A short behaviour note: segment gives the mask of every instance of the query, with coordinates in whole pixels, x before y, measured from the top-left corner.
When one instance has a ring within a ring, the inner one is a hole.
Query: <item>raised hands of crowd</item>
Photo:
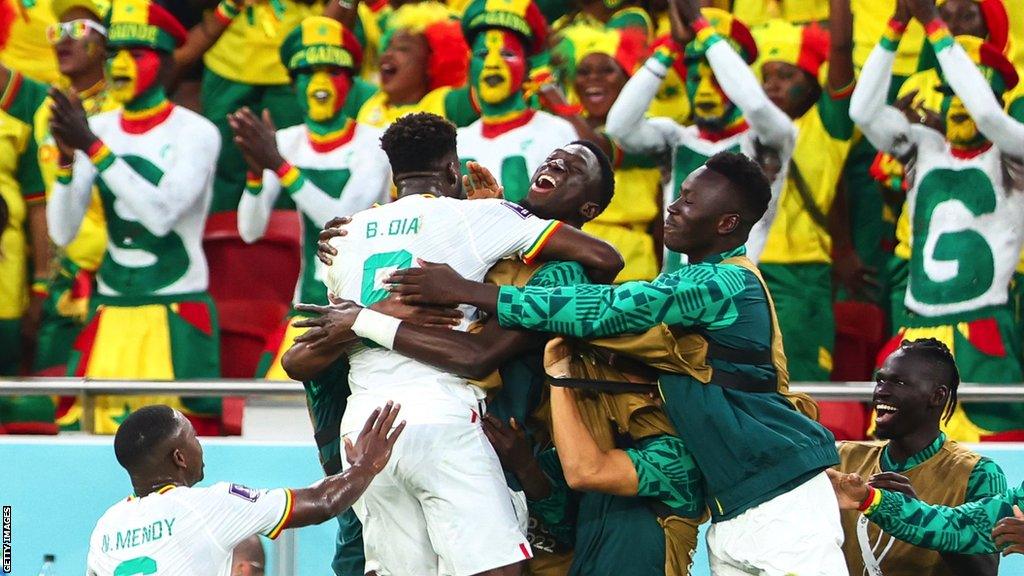
[[[65,165],[71,164],[74,150],[86,151],[98,140],[89,125],[86,113],[81,103],[75,95],[69,96],[55,88],[51,88],[48,93],[52,101],[51,106],[51,112],[50,129],[60,152],[60,164]]]
[[[927,24],[939,16],[938,11],[935,4],[935,0],[898,0],[898,2],[902,2],[906,5],[904,9],[915,19],[922,24]],[[900,11],[898,6],[897,11]]]
[[[268,110],[264,110],[261,118],[257,117],[248,107],[243,107],[234,113],[228,115],[228,122],[235,135],[233,140],[240,150],[250,170],[256,174],[261,174],[264,169],[275,170],[283,164],[284,160],[278,151],[274,125]]]
[[[685,46],[694,39],[695,35],[690,25],[695,20],[700,17],[700,7],[696,4],[695,0],[669,0],[669,6],[667,12],[670,22],[670,33],[672,38],[681,48]]]

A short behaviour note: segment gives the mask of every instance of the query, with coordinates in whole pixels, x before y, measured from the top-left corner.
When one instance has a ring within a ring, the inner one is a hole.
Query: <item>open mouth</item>
[[[321,89],[313,91],[312,96],[313,100],[320,104],[326,104],[330,97],[330,93],[326,90]]]
[[[132,78],[125,76],[113,76],[111,79],[111,84],[114,89],[123,89],[129,87],[132,81]]]
[[[555,178],[547,174],[542,174],[536,178],[531,187],[533,190],[546,193],[555,189],[557,185],[557,182]]]
[[[607,96],[606,90],[598,87],[592,87],[584,90],[583,93],[583,98],[589,102],[597,104],[605,101]]]
[[[891,405],[883,403],[876,403],[875,407],[876,415],[876,421],[883,424],[889,421],[898,413],[899,409]]]
[[[394,77],[397,72],[397,66],[392,63],[386,63],[382,62],[379,68],[380,78],[382,83],[387,81]]]
[[[481,80],[487,86],[492,88],[496,87],[500,85],[504,82],[504,76],[497,74],[485,75]]]

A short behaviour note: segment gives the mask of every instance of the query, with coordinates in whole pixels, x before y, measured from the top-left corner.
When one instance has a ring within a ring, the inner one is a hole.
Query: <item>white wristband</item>
[[[371,340],[389,349],[394,349],[394,342],[401,320],[364,307],[359,313],[351,328],[357,336]]]

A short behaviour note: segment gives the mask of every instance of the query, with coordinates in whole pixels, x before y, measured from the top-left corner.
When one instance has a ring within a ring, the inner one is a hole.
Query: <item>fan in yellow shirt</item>
[[[56,19],[51,9],[51,0],[36,0],[29,2],[22,0],[0,0],[4,11],[14,13],[7,42],[0,54],[0,64],[17,71],[39,82],[50,83],[58,81],[59,75],[54,54],[46,39],[46,31],[51,24],[55,23]]]

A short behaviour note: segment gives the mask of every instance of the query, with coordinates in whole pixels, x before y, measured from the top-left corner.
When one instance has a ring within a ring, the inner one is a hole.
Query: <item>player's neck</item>
[[[702,249],[696,249],[686,253],[687,257],[687,261],[691,264],[698,264],[710,258],[733,250],[737,248],[741,245],[737,245],[731,240],[727,242],[723,241],[713,243]]]
[[[397,176],[394,179],[396,185],[398,198],[417,195],[430,195],[438,197],[446,196],[447,187],[445,184],[441,175],[427,172],[421,173],[409,173]]]
[[[909,434],[897,438],[891,439],[886,449],[890,460],[897,463],[903,463],[929,446],[938,438],[940,432],[937,420],[934,426],[926,426]]]
[[[161,475],[152,478],[144,479],[132,479],[133,491],[135,495],[140,498],[159,491],[166,486],[187,486],[187,483],[178,478],[173,478],[169,475]]]

